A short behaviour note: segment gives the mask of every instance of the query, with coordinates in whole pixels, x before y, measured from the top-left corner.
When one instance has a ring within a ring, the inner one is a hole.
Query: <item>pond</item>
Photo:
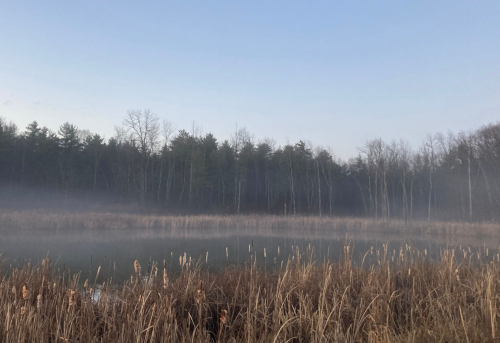
[[[353,263],[359,266],[363,263],[367,267],[374,259],[369,256],[362,261],[368,251],[383,249],[384,244],[388,244],[388,250],[391,254],[402,246],[408,245],[428,254],[430,259],[438,260],[442,248],[471,248],[472,253],[489,248],[491,259],[500,245],[500,239],[482,239],[466,237],[413,237],[409,235],[399,236],[376,233],[360,236],[348,234],[307,231],[274,232],[270,230],[245,230],[241,229],[236,232],[229,230],[192,229],[186,230],[148,230],[97,230],[81,232],[68,230],[15,233],[3,233],[0,238],[0,250],[5,272],[11,267],[18,267],[29,262],[33,265],[39,264],[47,254],[55,267],[72,273],[81,272],[81,280],[94,279],[100,266],[99,279],[113,278],[114,282],[119,282],[129,278],[133,273],[134,260],[139,260],[144,274],[153,261],[162,266],[164,262],[169,271],[174,273],[180,269],[180,258],[186,257],[187,262],[200,263],[202,268],[215,272],[228,265],[240,266],[249,265],[251,256],[255,256],[258,266],[264,268],[278,268],[299,250],[301,256],[309,255],[316,264],[326,260],[337,261],[341,259],[345,245],[349,245]]]

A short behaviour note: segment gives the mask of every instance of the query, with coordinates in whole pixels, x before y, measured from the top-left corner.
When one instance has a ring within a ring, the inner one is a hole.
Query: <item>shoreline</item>
[[[412,221],[405,225],[404,221],[395,219],[390,221],[374,220],[365,218],[343,217],[291,216],[259,215],[233,215],[229,216],[215,215],[187,215],[183,216],[163,215],[149,215],[117,213],[81,212],[59,212],[35,210],[19,211],[0,210],[0,230],[7,231],[68,230],[74,229],[94,231],[107,230],[128,230],[133,229],[142,230],[173,229],[171,230],[195,229],[199,230],[210,229],[222,230],[226,229],[236,231],[252,229],[271,230],[276,233],[294,230],[309,230],[310,232],[365,233],[402,234],[440,236],[497,237],[500,233],[500,224],[489,222],[474,223],[460,222],[440,222]]]

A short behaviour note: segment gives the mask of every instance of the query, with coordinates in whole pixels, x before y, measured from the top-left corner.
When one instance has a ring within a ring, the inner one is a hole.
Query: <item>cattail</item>
[[[23,318],[26,314],[27,310],[26,306],[22,306],[20,312],[20,313]]]
[[[226,247],[226,259],[228,259],[228,247]]]
[[[227,310],[223,309],[221,311],[220,322],[221,324],[225,324],[227,320]]]
[[[24,300],[28,300],[30,296],[30,292],[27,287],[27,284],[25,283],[22,290],[22,296]]]
[[[140,302],[142,302],[143,298],[143,296],[141,293],[138,300]]]
[[[266,249],[265,247],[264,250],[264,258],[267,258]]]
[[[97,270],[95,281],[96,284],[97,282],[97,280],[100,273],[101,268],[100,264]],[[140,265],[139,268],[140,270]]]
[[[141,268],[139,263],[138,260],[135,260],[134,265],[134,269],[136,274],[139,275],[140,275]]]
[[[182,256],[179,256],[179,265],[182,266]]]
[[[187,260],[187,256],[185,251],[182,259],[182,266],[186,265]]]
[[[280,246],[278,246],[278,256],[280,256]]]
[[[205,296],[204,297],[203,287],[203,283],[201,280],[200,284],[200,288],[197,290],[196,303],[199,304],[203,301]]]
[[[39,294],[37,297],[37,307],[38,309],[41,308],[41,307],[43,303],[43,299],[42,294]]]
[[[208,263],[208,250],[206,253],[206,263]]]
[[[167,272],[166,268],[164,268],[163,277],[163,288],[166,289],[168,285],[168,281]]]
[[[17,291],[15,286],[13,286],[11,290],[11,291],[15,296],[17,293]]]
[[[84,288],[87,288],[88,286],[88,279],[86,279],[84,283]]]
[[[75,305],[76,303],[76,298],[75,300],[76,295],[76,291],[74,290],[70,290],[69,301],[68,305],[68,309]]]

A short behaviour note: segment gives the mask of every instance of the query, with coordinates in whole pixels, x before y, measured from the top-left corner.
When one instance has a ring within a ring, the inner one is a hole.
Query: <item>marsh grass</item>
[[[353,248],[345,245],[341,261],[318,263],[312,260],[312,249],[301,252],[297,247],[286,263],[264,272],[256,263],[256,254],[245,267],[228,267],[213,274],[203,268],[202,258],[184,264],[180,273],[167,275],[164,262],[162,274],[154,262],[144,276],[138,263],[130,266],[131,280],[116,286],[111,278],[102,283],[98,300],[92,300],[95,285],[80,281],[78,275],[69,275],[66,271],[53,269],[48,259],[33,268],[29,263],[22,268],[10,270],[0,281],[0,342],[284,342],[497,342],[500,334],[497,323],[500,306],[500,255],[491,255],[487,249],[472,254],[468,249],[442,249],[439,261],[430,261],[426,253],[407,245],[391,252],[385,244],[381,250],[371,249],[366,252],[364,262],[371,258],[370,265],[355,267],[352,262]]]
[[[396,220],[387,221],[348,217],[287,216],[255,215],[222,216],[212,215],[183,216],[161,215],[145,215],[121,213],[97,213],[30,211],[0,211],[1,230],[24,230],[28,231],[47,230],[119,230],[138,229],[142,230],[157,229],[179,230],[192,229],[206,229],[225,230],[233,232],[242,232],[249,229],[271,230],[276,233],[298,230],[338,232],[345,233],[371,233],[376,232],[394,234],[401,234],[454,236],[497,237],[500,232],[500,224],[491,222],[470,223],[464,222],[438,222],[412,221],[405,225],[404,221]]]

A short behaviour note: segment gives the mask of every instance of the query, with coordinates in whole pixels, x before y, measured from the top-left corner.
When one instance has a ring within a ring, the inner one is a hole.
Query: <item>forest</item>
[[[358,148],[359,154],[346,161],[336,158],[332,150],[313,145],[306,140],[279,146],[270,137],[259,141],[245,128],[236,129],[229,140],[219,141],[210,133],[203,134],[195,123],[190,129],[175,129],[173,124],[149,110],[129,110],[120,126],[115,126],[115,135],[106,141],[103,137],[65,122],[56,133],[34,121],[23,130],[5,119],[0,119],[0,184],[3,188],[12,186],[54,192],[60,194],[93,193],[96,197],[105,196],[160,209],[166,213],[197,214],[253,214],[351,216],[389,220],[393,218],[404,220],[499,221],[500,217],[500,123],[493,123],[469,132],[427,134],[419,147],[413,148],[404,140],[387,142],[377,137]]]

